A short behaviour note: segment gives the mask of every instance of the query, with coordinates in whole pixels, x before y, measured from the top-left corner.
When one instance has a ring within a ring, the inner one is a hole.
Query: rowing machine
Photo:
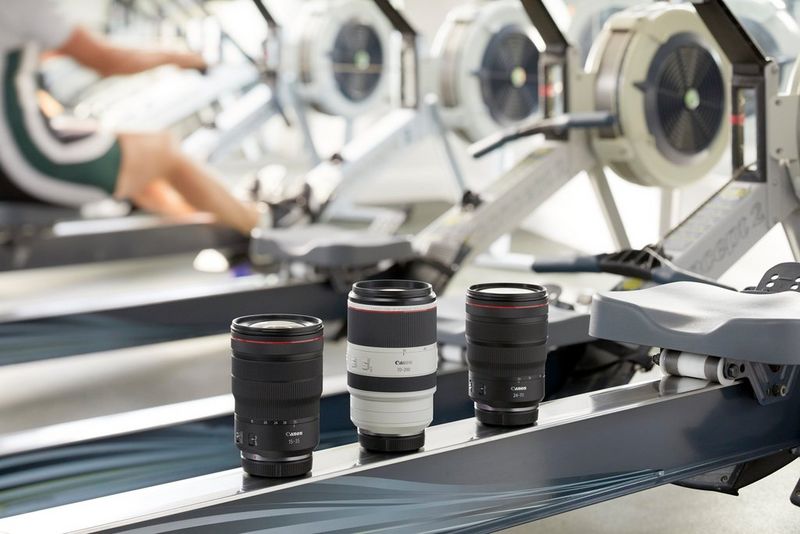
[[[696,9],[733,65],[733,82],[731,98],[734,103],[733,114],[732,161],[735,171],[731,180],[715,194],[681,222],[650,250],[658,250],[664,261],[669,262],[675,272],[687,272],[696,277],[716,279],[722,275],[776,225],[782,225],[795,256],[800,258],[798,200],[798,189],[800,170],[796,124],[800,94],[800,77],[797,66],[793,69],[788,92],[779,92],[779,64],[765,55],[724,3],[710,1],[696,3]],[[755,115],[755,139],[746,139],[743,121],[745,106],[753,107]],[[755,145],[755,163],[746,162],[745,150],[746,141]],[[646,280],[648,273],[640,273]],[[553,270],[551,265],[542,268]],[[593,270],[599,265],[594,261]]]

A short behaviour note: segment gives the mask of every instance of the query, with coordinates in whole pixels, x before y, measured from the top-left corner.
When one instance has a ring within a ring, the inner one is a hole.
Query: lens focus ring
[[[259,381],[290,381],[306,379],[311,376],[321,376],[322,370],[322,360],[316,356],[306,360],[288,362],[282,361],[262,361],[244,360],[236,357],[236,351],[232,360],[232,376],[237,377],[245,377],[250,380]]]
[[[250,381],[234,378],[232,382],[232,392],[234,396],[236,413],[247,418],[268,421],[296,419],[306,417],[318,407],[322,389],[321,381],[314,379],[282,383],[271,383],[267,388],[263,382]]]

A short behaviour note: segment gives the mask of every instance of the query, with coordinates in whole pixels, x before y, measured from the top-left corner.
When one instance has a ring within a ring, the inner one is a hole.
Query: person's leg
[[[131,199],[136,206],[147,211],[164,215],[182,216],[196,213],[198,210],[192,206],[165,180],[159,179],[145,186],[143,190],[137,195],[133,196]]]
[[[119,134],[119,140],[122,151],[122,161],[115,196],[134,200],[151,184],[158,180],[164,180],[182,196],[188,204],[200,211],[210,212],[222,223],[247,234],[258,223],[258,212],[254,206],[246,205],[235,198],[208,172],[181,152],[173,137],[165,132],[156,134]]]

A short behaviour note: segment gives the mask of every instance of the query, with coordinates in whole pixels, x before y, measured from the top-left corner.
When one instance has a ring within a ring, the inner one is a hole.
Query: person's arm
[[[57,51],[72,58],[82,65],[94,70],[104,77],[115,75],[132,74],[145,71],[159,66],[171,64],[182,68],[204,70],[207,66],[202,57],[197,54],[161,51],[143,51],[117,46],[100,36],[94,34],[83,26],[76,26],[68,38]]]

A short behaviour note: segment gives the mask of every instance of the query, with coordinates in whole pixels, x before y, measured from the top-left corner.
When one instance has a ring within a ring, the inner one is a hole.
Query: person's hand
[[[200,54],[192,53],[185,53],[183,54],[179,54],[176,58],[175,64],[181,68],[186,69],[192,69],[204,73],[208,70],[209,66],[205,60]]]

